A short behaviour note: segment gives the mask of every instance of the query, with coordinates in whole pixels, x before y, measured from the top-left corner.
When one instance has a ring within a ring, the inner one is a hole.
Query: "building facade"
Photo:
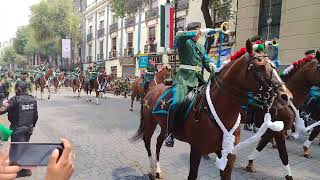
[[[107,0],[87,0],[87,6],[84,13],[85,20],[84,24],[85,30],[85,56],[86,62],[83,69],[87,70],[87,63],[91,61],[106,69],[107,74],[113,74],[118,77],[139,76],[143,70],[139,69],[137,57],[142,54],[149,56],[149,60],[157,65],[161,65],[164,63],[173,63],[174,56],[173,49],[166,49],[160,46],[160,6],[165,4],[167,0],[150,0],[149,4],[138,12],[133,16],[121,18],[116,17],[112,11]],[[185,29],[188,23],[193,22],[201,22],[203,29],[205,25],[201,9],[201,0],[177,0],[178,5],[177,12],[177,26],[178,30]],[[235,20],[230,20],[229,23],[234,37]],[[236,0],[231,7],[236,9]],[[228,42],[234,41],[230,35]],[[227,45],[232,46],[232,43],[226,43]],[[191,10],[190,7],[198,7]],[[212,17],[218,22],[217,18]]]
[[[255,35],[261,35],[264,40],[276,38],[279,39],[279,54],[281,63],[287,64],[304,56],[304,52],[309,49],[320,49],[320,41],[316,40],[320,38],[320,21],[319,17],[320,5],[320,1],[316,0],[238,0],[237,27],[236,47],[237,49],[244,46],[246,39],[247,39]]]

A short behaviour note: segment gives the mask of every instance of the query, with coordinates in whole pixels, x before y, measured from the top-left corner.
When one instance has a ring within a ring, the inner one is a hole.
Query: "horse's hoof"
[[[304,154],[303,156],[308,159],[311,159],[312,157],[311,158],[310,154]]]
[[[155,180],[157,178],[153,175],[151,174],[153,173],[149,173],[148,176],[150,180]]]
[[[277,149],[277,147],[274,143],[272,146],[272,149]]]
[[[293,177],[288,175],[284,177],[286,178],[284,179],[289,180],[293,180]]]
[[[162,173],[156,173],[156,179],[163,179],[163,177]]]
[[[252,166],[248,166],[250,165],[246,166],[246,171],[251,173],[255,173],[256,171],[254,167]]]
[[[130,108],[130,111],[133,111],[133,108]]]

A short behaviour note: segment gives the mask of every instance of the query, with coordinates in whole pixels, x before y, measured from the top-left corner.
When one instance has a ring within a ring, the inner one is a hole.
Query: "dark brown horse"
[[[96,79],[90,80],[92,81],[87,80],[84,84],[84,91],[86,92],[87,96],[87,101],[90,101],[91,103],[91,99],[89,99],[89,94],[90,96],[93,90],[94,90],[96,94],[96,104],[99,104],[99,96],[101,89],[99,89],[99,84],[102,85],[102,83],[106,82],[106,75],[102,73],[99,73]]]
[[[51,92],[50,91],[50,85],[49,78],[52,74],[53,76],[53,70],[49,68],[46,72],[45,75],[35,82],[36,96],[37,98],[37,90],[40,86],[40,90],[41,98],[42,100],[43,98],[44,89],[47,88],[48,90],[48,99],[50,99]]]
[[[82,73],[81,71],[78,75],[78,77],[76,77],[73,79],[72,80],[72,87],[74,95],[74,97],[76,97],[80,98],[80,95],[83,83],[84,83],[84,78],[82,74]]]
[[[247,93],[250,91],[257,95],[262,94],[266,94],[266,89],[261,90],[261,87],[267,86],[274,90],[270,98],[274,100],[273,107],[278,108],[282,108],[288,105],[291,94],[282,83],[266,55],[262,53],[254,53],[250,39],[246,43],[247,54],[242,56],[237,60],[231,62],[227,65],[218,73],[212,76],[209,80],[206,92],[202,92],[197,98],[195,104],[182,127],[169,127],[178,140],[189,143],[191,147],[190,158],[190,167],[188,179],[193,180],[197,178],[198,174],[198,168],[203,154],[216,153],[219,157],[227,162],[226,167],[221,167],[220,175],[222,180],[230,180],[233,166],[236,156],[228,152],[222,151],[222,141],[225,147],[225,141],[224,137],[232,137],[232,142],[228,145],[238,144],[240,140],[239,118],[238,120],[241,107],[248,99]],[[141,118],[140,126],[136,134],[131,140],[143,139],[148,155],[150,161],[151,175],[158,178],[161,177],[161,173],[159,161],[160,151],[161,147],[166,136],[166,132],[168,127],[167,121],[167,117],[154,115],[152,113],[153,108],[161,95],[169,87],[161,84],[149,90],[145,97],[145,102],[141,107]],[[150,148],[151,138],[155,130],[157,125],[160,125],[161,131],[157,139],[156,152],[156,161],[154,161]],[[221,121],[220,125],[217,124],[218,121],[211,118],[210,113],[214,107],[216,114]],[[224,134],[221,128],[222,127],[230,133]],[[209,100],[213,102],[210,106]]]
[[[170,77],[171,73],[171,66],[166,64],[160,69],[158,73],[156,73],[154,79],[150,82],[148,86],[147,91],[151,89],[153,87],[159,84],[164,83],[164,81]],[[137,95],[143,99],[143,98],[146,93],[144,88],[139,85],[143,82],[143,78],[138,78],[133,82],[132,87],[131,98],[131,102],[130,111],[133,111],[133,104],[134,100],[137,96]],[[141,102],[142,104],[142,101]]]
[[[320,54],[318,51],[317,58],[313,58],[307,61],[300,60],[295,62],[296,65],[291,67],[291,71],[283,76],[283,80],[285,81],[287,86],[293,94],[293,105],[296,107],[291,107],[292,109],[296,108],[299,109],[303,104],[307,98],[309,94],[309,89],[315,85],[320,86],[320,72],[319,68]],[[274,137],[276,144],[281,160],[287,171],[286,179],[292,179],[291,172],[288,160],[288,155],[285,143],[285,135],[284,131],[276,132],[269,130],[264,134],[256,149],[250,154],[249,158],[249,162],[246,168],[250,172],[254,172],[255,170],[253,163],[254,160],[262,150],[268,143]],[[292,115],[295,118],[296,114],[292,113],[291,115],[283,113],[280,110],[279,114],[283,117],[277,117],[278,120],[284,121],[286,125],[284,130],[289,130],[292,125],[288,119],[292,119]],[[263,118],[263,113],[256,112],[258,118]],[[309,148],[305,147],[305,156],[308,157],[309,155],[308,149]]]

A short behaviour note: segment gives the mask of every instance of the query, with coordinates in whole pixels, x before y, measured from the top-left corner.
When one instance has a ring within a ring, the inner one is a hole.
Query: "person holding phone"
[[[34,128],[38,119],[37,102],[35,98],[27,93],[27,89],[28,85],[26,81],[18,81],[15,86],[15,91],[16,95],[14,96],[1,107],[0,108],[0,115],[8,113],[8,119],[10,122],[10,128],[13,132],[11,136],[11,142],[29,142],[31,136]],[[31,176],[32,174],[31,170],[27,169],[23,169],[19,171],[17,177],[22,177]]]
[[[62,143],[63,143],[64,149],[59,159],[59,151],[55,149],[52,153],[48,163],[45,180],[69,180],[72,175],[74,170],[73,159],[72,150],[72,146],[70,142],[66,139],[61,139]],[[8,155],[7,153],[0,152],[0,180],[12,180],[16,178],[18,173],[22,168],[18,166],[9,166]]]

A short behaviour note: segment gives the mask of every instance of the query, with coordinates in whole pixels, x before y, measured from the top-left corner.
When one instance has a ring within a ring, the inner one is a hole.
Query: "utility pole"
[[[174,0],[174,11],[175,9],[174,16],[174,37],[176,37],[177,31],[177,7],[178,5],[177,0]],[[175,46],[174,48],[174,75],[176,74],[177,62],[176,63],[177,59],[177,50]]]

